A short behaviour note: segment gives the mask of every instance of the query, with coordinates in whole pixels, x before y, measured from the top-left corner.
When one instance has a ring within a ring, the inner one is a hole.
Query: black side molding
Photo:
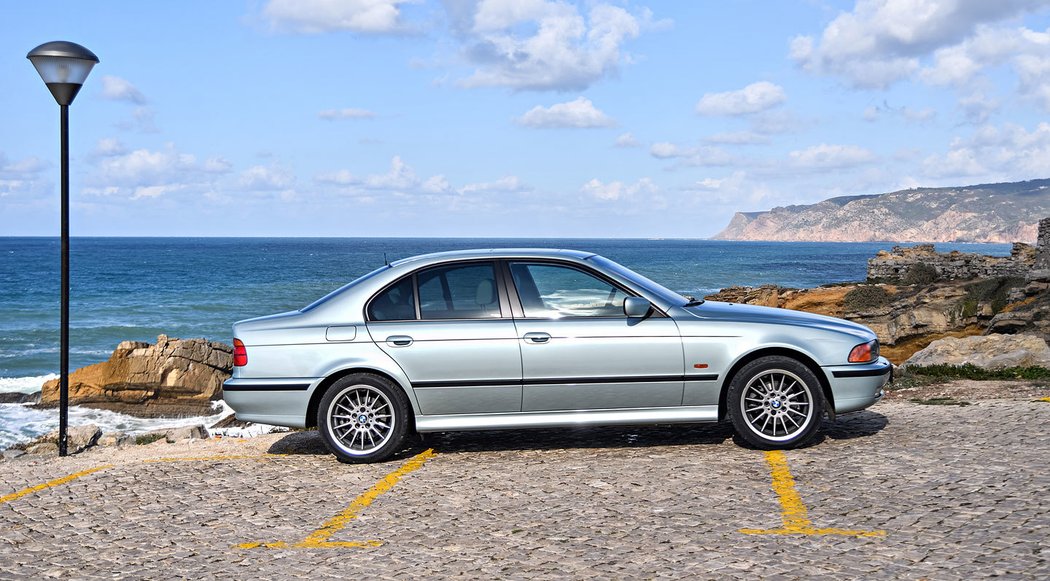
[[[308,389],[310,385],[309,383],[303,384],[266,384],[262,383],[256,384],[250,384],[240,383],[233,385],[224,383],[223,387],[223,391],[304,391]]]
[[[873,369],[844,370],[840,371],[833,371],[832,373],[835,378],[875,377],[885,375],[892,372],[892,364],[884,367]]]
[[[717,380],[719,374],[704,374],[700,375],[643,376],[623,377],[599,377],[555,378],[516,380],[476,380],[442,381],[421,381],[412,383],[413,388],[487,387],[532,385],[571,384],[624,383],[645,383],[691,381],[712,381]]]

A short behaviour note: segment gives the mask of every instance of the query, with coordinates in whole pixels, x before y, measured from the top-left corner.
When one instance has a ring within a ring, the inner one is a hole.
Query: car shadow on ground
[[[408,456],[430,447],[443,454],[562,449],[635,448],[693,445],[717,445],[732,441],[743,448],[752,448],[735,434],[729,422],[715,424],[693,424],[599,427],[430,433],[409,440],[407,447],[394,456],[393,461]],[[824,421],[821,431],[811,445],[817,445],[826,439],[845,440],[868,437],[876,434],[889,424],[886,416],[869,410],[841,416],[834,422]],[[268,453],[299,455],[328,455],[328,451],[316,430],[293,431],[270,446]]]

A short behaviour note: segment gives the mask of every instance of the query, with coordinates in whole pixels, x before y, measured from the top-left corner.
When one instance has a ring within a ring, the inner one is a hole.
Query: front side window
[[[525,263],[517,262],[510,265],[512,275],[526,318],[605,317],[624,317],[623,304],[627,294],[619,288],[580,270],[565,266],[542,263]]]
[[[490,263],[473,263],[438,267],[420,272],[417,276],[420,301],[420,314],[422,319],[473,319],[496,318],[501,316],[500,305],[498,299],[494,264]]]

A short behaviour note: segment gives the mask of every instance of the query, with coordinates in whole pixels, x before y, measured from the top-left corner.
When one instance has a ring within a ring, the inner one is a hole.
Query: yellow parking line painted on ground
[[[112,465],[102,465],[56,479],[9,494],[0,498],[0,504],[8,502],[36,492],[61,485],[90,474],[112,467]]]
[[[290,454],[264,454],[260,455],[221,455],[188,457],[167,457],[142,460],[145,463],[161,463],[184,462],[211,461],[234,460],[248,459],[255,460],[266,460],[270,459],[290,456]]]
[[[836,535],[862,537],[885,537],[885,531],[879,530],[870,531],[814,527],[808,516],[808,511],[796,489],[795,482],[788,465],[786,455],[781,451],[767,451],[764,456],[770,468],[773,492],[777,493],[781,508],[782,527],[775,529],[739,529],[740,533],[755,535],[771,534],[776,535]]]
[[[387,475],[367,490],[354,499],[346,509],[325,523],[299,543],[274,542],[270,543],[253,542],[236,545],[236,548],[246,549],[263,548],[279,549],[286,548],[364,548],[381,546],[383,542],[375,540],[340,542],[327,540],[347,526],[352,520],[356,519],[362,510],[372,504],[378,497],[392,489],[404,476],[422,467],[425,462],[436,455],[432,449],[428,449],[408,460],[401,467]]]
[[[1040,398],[1035,401],[1043,402],[1047,402],[1050,403],[1050,397],[1043,397],[1045,398]]]

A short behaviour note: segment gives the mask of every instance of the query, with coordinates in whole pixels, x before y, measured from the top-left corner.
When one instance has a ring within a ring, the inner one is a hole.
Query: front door
[[[438,266],[407,276],[374,297],[368,307],[369,322],[367,327],[375,343],[398,364],[409,378],[423,414],[446,414],[516,412],[521,410],[521,363],[516,331],[505,301],[501,300],[493,262],[485,261]]]
[[[511,276],[521,304],[523,317],[514,321],[521,349],[523,380],[522,411],[538,411],[664,407],[681,405],[683,394],[683,351],[679,331],[673,320],[655,312],[645,318],[628,318],[623,312],[623,301],[629,294],[622,288],[579,268],[559,263],[517,261],[509,263]]]

